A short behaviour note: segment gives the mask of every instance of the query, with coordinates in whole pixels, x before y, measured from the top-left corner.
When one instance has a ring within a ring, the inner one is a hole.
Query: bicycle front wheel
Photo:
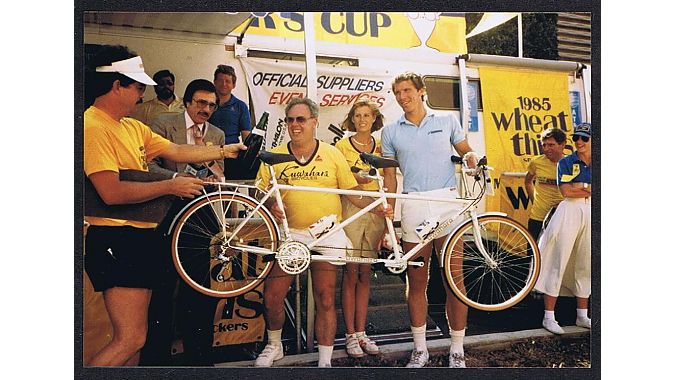
[[[279,230],[268,210],[263,207],[254,210],[258,203],[250,198],[234,193],[224,193],[213,195],[207,195],[193,204],[180,215],[172,234],[172,256],[178,274],[190,287],[203,294],[215,297],[233,297],[247,292],[257,287],[271,270],[273,261],[263,261],[263,255],[242,250],[247,246],[260,248],[272,252],[277,249],[279,241]]]
[[[540,272],[540,254],[536,243],[525,227],[507,217],[486,215],[478,217],[478,229],[475,229],[471,219],[465,222],[449,239],[444,249],[443,274],[453,293],[467,306],[486,311],[499,311],[513,306],[527,296],[534,286]]]

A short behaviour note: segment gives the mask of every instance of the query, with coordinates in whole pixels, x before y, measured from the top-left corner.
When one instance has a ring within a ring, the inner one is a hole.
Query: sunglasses
[[[314,118],[314,117],[307,118],[303,116],[300,116],[296,117],[285,117],[285,119],[284,120],[287,125],[293,124],[295,120],[297,122],[300,124],[304,124],[308,121],[307,120]]]
[[[587,143],[590,139],[590,137],[577,135],[573,135],[572,138],[573,141],[576,142],[581,138],[583,142]]]
[[[204,108],[208,106],[211,111],[215,110],[218,108],[218,104],[206,101],[206,100],[201,99],[195,100],[197,99],[193,99],[193,103],[194,101],[200,108]]]

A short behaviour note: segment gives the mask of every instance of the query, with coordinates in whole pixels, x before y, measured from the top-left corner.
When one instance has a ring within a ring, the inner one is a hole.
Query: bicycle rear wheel
[[[527,296],[535,284],[540,270],[540,254],[536,243],[525,227],[507,217],[486,215],[477,217],[479,227],[476,233],[471,219],[465,222],[449,239],[444,249],[443,266],[443,274],[453,293],[464,303],[470,307],[486,311],[499,311],[513,306]],[[479,245],[484,249],[489,259],[481,253]]]
[[[230,297],[237,296],[257,287],[271,270],[273,261],[264,262],[262,255],[251,252],[245,252],[238,248],[242,246],[258,247],[273,252],[277,249],[279,241],[279,229],[268,210],[262,207],[254,211],[258,203],[253,199],[234,193],[209,194],[192,204],[180,215],[172,232],[172,256],[178,274],[190,287],[203,294],[215,297]],[[251,216],[234,237],[234,231],[249,216]],[[225,243],[230,238],[230,244]]]

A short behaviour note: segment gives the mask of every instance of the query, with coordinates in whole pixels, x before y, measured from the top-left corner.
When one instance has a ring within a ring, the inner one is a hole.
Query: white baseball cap
[[[140,56],[136,56],[131,58],[111,63],[109,66],[102,66],[96,67],[96,72],[117,72],[146,85],[158,85],[155,81],[144,72],[142,60]]]

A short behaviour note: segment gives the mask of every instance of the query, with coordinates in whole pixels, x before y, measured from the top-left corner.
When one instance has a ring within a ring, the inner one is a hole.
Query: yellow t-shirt
[[[171,142],[154,133],[148,126],[132,118],[123,118],[118,122],[102,111],[92,106],[84,112],[84,169],[86,176],[106,170],[117,172],[122,169],[130,169],[148,171],[147,161],[158,156]],[[86,216],[85,218],[91,225],[108,226],[118,226],[127,225],[142,228],[153,228],[157,224],[145,222]]]
[[[530,218],[536,220],[542,221],[549,210],[560,202],[563,198],[557,185],[557,163],[550,161],[544,154],[531,160],[528,166],[528,171],[535,179],[534,190],[535,199],[531,211]]]
[[[338,141],[334,146],[344,155],[349,167],[355,166],[362,170],[369,170],[369,165],[363,162],[359,156],[360,152],[353,145],[349,138],[345,138]],[[359,184],[361,189],[367,191],[378,191],[378,183],[375,181],[371,181],[365,184]],[[380,142],[380,140],[375,140],[375,144],[374,148],[370,153],[378,156],[382,156]],[[382,169],[381,174],[382,176]]]
[[[352,189],[358,185],[350,170],[344,156],[334,147],[326,143],[319,141],[317,150],[305,165],[295,161],[273,165],[275,174],[280,184],[338,189]],[[299,191],[282,191],[282,195],[290,228],[305,229],[322,217],[333,214],[337,215],[338,221],[342,221],[342,208],[339,194]],[[270,174],[267,165],[263,164],[259,168],[257,179],[261,179],[261,188],[268,188],[270,181]],[[274,148],[270,152],[289,154],[288,144]]]

